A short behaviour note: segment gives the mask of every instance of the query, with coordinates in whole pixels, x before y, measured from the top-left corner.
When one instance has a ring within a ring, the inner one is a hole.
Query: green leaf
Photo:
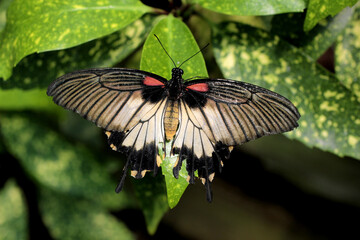
[[[26,110],[30,109],[37,110],[53,110],[53,103],[46,94],[46,89],[41,89],[23,90],[19,89],[5,90],[0,89],[0,110]]]
[[[353,93],[357,95],[358,101],[360,101],[360,64],[359,66],[360,58],[360,3],[354,11],[354,14],[352,18],[350,23],[345,30],[343,35],[338,37],[335,52],[335,68],[336,74],[340,81],[347,87],[353,91]]]
[[[28,216],[27,209],[25,205],[25,201],[22,193],[20,188],[17,186],[13,180],[8,180],[5,185],[3,189],[0,190],[0,231],[1,235],[0,238],[3,240],[9,240],[16,239],[18,240],[27,239],[28,228],[27,222]]]
[[[79,46],[64,50],[48,52],[30,55],[22,60],[13,70],[13,74],[9,80],[5,81],[0,79],[0,88],[7,89],[13,87],[27,89],[36,87],[45,88],[57,77],[69,72],[80,69],[103,67],[110,67],[123,60],[127,57],[145,41],[145,38],[154,24],[155,16],[148,14],[130,24],[123,29],[105,37],[85,43]]]
[[[171,79],[171,71],[174,66],[172,62],[166,54],[158,41],[153,35],[156,34],[171,57],[175,62],[177,66],[197,52],[199,48],[193,36],[190,31],[184,23],[171,15],[160,21],[154,28],[145,43],[142,56],[140,68],[143,70],[155,73],[168,79]],[[170,164],[175,160],[167,156],[162,165],[163,171],[162,171],[165,176],[166,182],[168,201],[171,208],[175,207],[188,184],[183,173],[180,175],[178,180],[174,179],[172,171],[174,165]],[[198,76],[203,77],[208,77],[205,62],[201,53],[199,53],[183,65],[181,66],[184,71],[183,79],[187,79]]]
[[[164,181],[164,177],[159,174],[155,177],[154,177],[149,174],[142,179],[133,179],[132,183],[133,182],[135,193],[145,218],[146,223],[149,234],[153,235],[156,231],[159,224],[162,218],[169,208],[167,203],[166,192]]]
[[[309,0],[308,9],[307,8],[307,13],[304,25],[304,30],[307,31],[311,30],[319,21],[325,18],[330,15],[333,16],[340,12],[343,9],[348,6],[352,6],[359,0],[343,0],[339,1],[329,0]]]
[[[87,200],[63,194],[43,188],[41,188],[39,200],[39,207],[44,223],[47,227],[51,235],[54,239],[118,239],[120,240],[135,239],[133,235],[122,222],[120,222],[112,215],[96,203],[87,201]]]
[[[35,52],[40,52],[71,47],[109,34],[126,26],[151,9],[144,5],[139,1],[135,0],[125,0],[121,1],[115,0],[94,1],[90,0],[74,0],[64,1],[58,0],[46,1],[30,0],[26,1],[18,0],[14,0],[8,9],[6,26],[0,37],[0,77],[6,79],[10,77],[12,67],[15,65],[25,56]]]
[[[301,48],[303,52],[315,60],[319,58],[328,48],[332,46],[338,36],[343,32],[351,17],[353,9],[347,8],[333,18],[323,21],[308,32],[304,32],[303,27],[302,28],[305,18],[305,14],[301,13],[297,14],[283,14],[274,16],[271,23],[272,24],[271,33],[278,35],[284,40],[285,40],[297,47]]]
[[[314,31],[307,32],[314,36],[307,40],[305,44],[300,49],[315,60],[322,56],[325,51],[333,45],[336,39],[344,30],[350,19],[353,12],[350,8],[346,8],[341,12],[331,19],[326,21],[326,25],[322,26],[323,25],[319,24],[313,29]]]
[[[312,147],[317,147],[334,153],[340,156],[345,155],[360,159],[360,105],[355,96],[347,89],[331,74],[322,68],[296,48],[283,41],[277,36],[273,36],[261,30],[237,23],[228,22],[220,25],[214,30],[213,45],[216,59],[225,77],[232,79],[243,80],[264,87],[281,94],[290,99],[298,109],[302,116],[299,121],[299,128],[287,134],[291,138],[297,139]]]
[[[181,197],[189,184],[186,179],[187,179],[188,174],[186,170],[186,161],[183,161],[181,169],[179,173],[179,177],[178,179],[174,178],[173,173],[173,167],[175,164],[178,157],[177,155],[173,156],[170,156],[171,148],[171,144],[167,144],[166,147],[166,159],[162,164],[162,172],[165,177],[166,186],[168,198],[168,204],[171,209],[175,207],[178,203]],[[163,155],[160,151],[161,156]]]
[[[218,12],[225,14],[234,15],[248,16],[253,15],[269,15],[282,13],[289,12],[302,12],[306,7],[307,0],[291,0],[293,1],[285,0],[266,0],[268,1],[260,0],[224,0],[220,1],[214,0],[194,0],[191,2],[197,3],[203,7],[209,9],[213,11]]]
[[[18,159],[28,174],[40,184],[56,191],[76,196],[82,196],[91,199],[97,204],[115,208],[132,205],[131,200],[125,191],[117,196],[114,192],[115,181],[111,180],[105,168],[97,162],[95,153],[81,145],[72,143],[61,137],[58,133],[47,127],[47,122],[39,116],[35,116],[28,114],[13,114],[7,113],[0,116],[0,130],[8,151]]]
[[[171,79],[171,71],[174,65],[163,49],[158,41],[154,36],[155,33],[177,66],[200,50],[189,28],[180,20],[171,15],[169,15],[158,23],[152,30],[145,42],[141,60],[140,67],[142,70],[154,73],[166,78],[167,79]],[[205,62],[201,53],[199,53],[181,67],[184,71],[183,77],[185,80],[196,76],[208,77]]]

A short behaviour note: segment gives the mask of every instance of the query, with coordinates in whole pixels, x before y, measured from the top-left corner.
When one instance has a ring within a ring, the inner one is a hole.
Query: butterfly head
[[[173,79],[177,79],[180,78],[181,80],[183,73],[184,75],[184,71],[180,68],[176,67],[172,69],[172,77]]]

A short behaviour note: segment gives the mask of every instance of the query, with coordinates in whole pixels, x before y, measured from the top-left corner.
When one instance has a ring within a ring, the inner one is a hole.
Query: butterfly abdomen
[[[165,134],[166,140],[169,140],[173,139],[176,133],[179,123],[179,109],[178,102],[176,99],[175,101],[169,100],[169,101],[166,108],[164,119],[164,124]]]

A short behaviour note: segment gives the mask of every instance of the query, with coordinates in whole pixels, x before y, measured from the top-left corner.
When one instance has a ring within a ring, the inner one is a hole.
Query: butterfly
[[[115,191],[120,192],[123,186],[125,177],[130,167],[132,177],[141,178],[149,171],[157,173],[162,161],[159,146],[171,141],[171,155],[176,155],[177,159],[173,168],[173,176],[178,179],[183,160],[186,160],[187,179],[189,183],[194,183],[196,170],[207,191],[207,201],[212,202],[211,183],[217,170],[221,172],[224,159],[228,159],[234,146],[268,135],[290,131],[298,126],[297,121],[300,117],[298,110],[288,99],[276,93],[261,87],[248,83],[225,79],[198,79],[184,82],[181,65],[177,68],[173,60],[175,66],[172,70],[172,76],[170,80],[149,72],[139,70],[123,68],[110,68],[81,70],[64,75],[55,80],[48,88],[47,92],[48,96],[52,96],[55,103],[79,114],[84,118],[93,122],[99,127],[104,129],[108,139],[108,143],[113,150],[127,154],[127,159],[122,177]]]

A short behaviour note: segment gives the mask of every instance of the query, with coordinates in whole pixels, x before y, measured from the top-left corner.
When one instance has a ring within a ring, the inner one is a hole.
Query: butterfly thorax
[[[173,100],[177,100],[181,97],[183,90],[183,80],[182,76],[183,74],[183,70],[179,68],[173,68],[172,71],[172,77],[169,83],[168,87],[169,99]]]

